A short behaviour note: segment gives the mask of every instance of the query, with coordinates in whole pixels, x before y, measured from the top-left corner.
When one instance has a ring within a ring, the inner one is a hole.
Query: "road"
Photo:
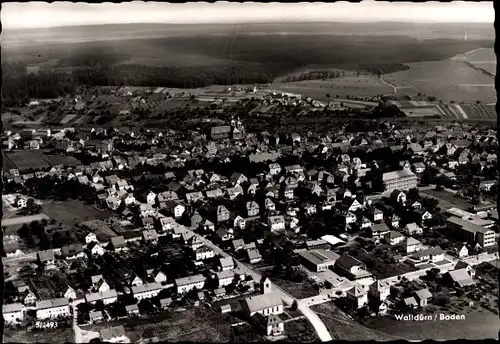
[[[327,328],[320,318],[309,307],[309,303],[306,299],[305,301],[299,300],[293,297],[285,291],[273,283],[272,286],[273,291],[279,294],[284,303],[288,306],[292,306],[295,301],[298,307],[297,309],[306,317],[314,328],[321,341],[325,342],[333,340]],[[260,281],[263,277],[252,268],[234,258],[207,239],[196,234],[205,244],[205,245],[213,249],[217,253],[225,257],[230,257],[234,259],[239,269],[248,274],[256,281]]]
[[[382,82],[387,85],[393,88],[393,94],[394,96],[397,92],[397,88],[392,84],[383,79],[383,76],[382,75],[379,77]]]

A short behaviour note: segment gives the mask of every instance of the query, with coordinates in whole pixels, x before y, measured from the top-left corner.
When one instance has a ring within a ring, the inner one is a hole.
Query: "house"
[[[413,212],[416,216],[418,221],[420,224],[425,223],[426,220],[432,219],[432,214],[429,212],[423,209],[420,208],[418,209],[413,210]]]
[[[415,173],[420,174],[424,172],[426,167],[425,166],[422,162],[417,162],[412,165],[413,168]]]
[[[334,265],[334,269],[338,271],[342,275],[346,276],[349,278],[354,280],[372,276],[366,269],[365,265],[360,261],[353,257],[348,254],[342,254],[336,261]]]
[[[97,243],[98,241],[96,235],[93,233],[89,233],[85,236],[84,241],[85,239],[85,244],[87,244],[87,245],[91,243],[91,242],[95,242]]]
[[[215,251],[209,247],[205,245],[203,245],[194,251],[195,255],[195,259],[196,261],[200,261],[208,259],[215,257]]]
[[[220,305],[219,310],[221,314],[231,313],[230,312],[232,311],[231,306],[230,304],[222,304],[224,305]]]
[[[251,318],[251,322],[254,327],[256,327],[257,332],[263,335],[270,336],[279,336],[283,335],[284,331],[284,322],[279,316],[272,314],[268,316],[265,316],[259,313],[255,313]]]
[[[381,302],[385,301],[388,297],[390,293],[390,286],[388,282],[378,280],[374,282],[374,283],[370,285],[368,294],[371,297],[375,300]]]
[[[331,251],[327,251],[322,249],[317,249],[315,250],[311,250],[303,251],[298,253],[301,258],[302,263],[305,267],[314,272],[320,272],[325,271],[334,266],[336,261],[340,256],[336,253]]]
[[[351,306],[352,307],[356,309],[362,308],[363,306],[367,305],[368,301],[368,294],[366,290],[361,286],[356,284],[353,288],[349,289],[346,293],[347,300],[348,302]]]
[[[24,319],[23,305],[20,303],[12,303],[10,304],[4,304],[2,310],[4,311],[2,312],[5,324],[11,325],[21,323]]]
[[[257,216],[259,213],[259,208],[258,204],[254,201],[249,201],[251,202],[247,202],[246,207],[248,217],[250,217]]]
[[[247,317],[252,317],[254,314],[259,313],[265,316],[271,315],[273,314],[278,315],[284,313],[284,307],[283,302],[281,298],[278,294],[274,293],[267,293],[263,294],[254,296],[247,298],[241,302],[242,310]]]
[[[75,291],[72,287],[68,286],[67,290],[66,291],[63,296],[65,298],[69,300],[75,300],[77,297],[77,295]]]
[[[247,249],[247,251],[246,251],[248,259],[251,264],[255,264],[261,261],[262,259],[262,257],[258,249],[257,248],[253,248],[251,249]]]
[[[20,294],[19,300],[21,300],[22,301],[24,305],[29,306],[33,305],[36,303],[37,299],[36,295],[30,290],[29,289],[25,289],[25,290],[19,292]]]
[[[420,289],[422,290],[415,291],[413,294],[414,297],[420,307],[424,307],[427,306],[429,300],[432,299],[432,295],[428,289]]]
[[[401,246],[404,252],[408,254],[411,253],[415,252],[421,249],[422,245],[421,242],[411,237],[407,237],[401,242]]]
[[[99,292],[85,294],[85,301],[90,304],[94,304],[99,301],[102,301],[104,305],[105,304],[109,304],[113,303],[117,301],[118,294],[115,289],[110,289],[110,290]]]
[[[233,270],[235,266],[234,263],[233,259],[230,257],[223,257],[225,258],[220,258],[219,263],[220,261],[220,267],[222,271]]]
[[[244,248],[245,246],[244,240],[242,239],[237,239],[232,241],[232,245],[233,249],[235,252],[239,250]]]
[[[463,288],[468,287],[475,286],[476,284],[475,282],[465,268],[461,268],[463,269],[458,269],[450,271],[443,275],[443,280],[453,287]]]
[[[144,284],[143,280],[138,276],[137,275],[133,275],[132,278],[129,278],[130,284],[132,286],[139,286]]]
[[[172,298],[168,297],[170,298],[164,298],[160,299],[160,308],[163,310],[168,309],[168,307],[173,303]]]
[[[62,298],[55,298],[57,299],[52,299],[40,301],[36,303],[36,318],[39,320],[49,319],[61,317],[67,317],[71,315],[70,310],[69,303],[68,299]]]
[[[127,250],[126,244],[125,240],[123,236],[116,236],[111,238],[110,243],[111,249],[112,249],[117,252]]]
[[[132,286],[132,293],[137,300],[147,299],[150,298],[154,297],[158,295],[162,289],[162,285],[160,283],[154,282],[152,283],[145,283],[141,285]]]
[[[380,209],[373,207],[370,210],[370,215],[372,220],[375,222],[383,221],[383,217],[384,215],[383,213]]]
[[[219,288],[229,285],[233,282],[235,278],[235,274],[233,271],[225,270],[226,271],[222,271],[216,272],[216,279]]]
[[[127,336],[123,325],[118,326],[105,328],[99,331],[99,337],[102,342],[117,343],[130,343],[130,338]]]
[[[405,236],[399,232],[395,231],[391,231],[384,236],[384,241],[392,246],[396,245],[400,243],[404,240]]]
[[[55,266],[55,260],[54,251],[52,250],[45,250],[43,251],[39,251],[37,254],[37,258],[39,263],[47,269],[51,268]]]
[[[387,234],[391,231],[390,230],[388,226],[384,223],[378,223],[380,224],[375,224],[371,226],[370,231],[371,229],[371,234],[373,238],[382,238]]]
[[[398,190],[393,190],[390,196],[390,197],[393,201],[404,205],[406,202],[407,198],[406,194],[402,191]]]
[[[357,199],[353,198],[345,198],[343,202],[346,206],[346,209],[350,212],[355,212],[359,209],[363,207],[363,205],[359,203],[359,202]]]
[[[170,214],[174,215],[175,218],[181,218],[186,209],[186,207],[180,203],[176,201],[167,201],[163,203],[162,204],[162,208],[164,209]]]
[[[132,304],[130,305],[126,305],[125,308],[127,315],[131,316],[140,314],[139,308],[137,304]]]
[[[150,191],[146,196],[146,200],[147,204],[151,205],[155,205],[156,204],[156,200],[157,194],[152,191]]]
[[[219,205],[216,210],[217,222],[224,222],[229,220],[230,214],[230,213],[226,207],[222,205]]]
[[[248,178],[246,176],[239,172],[235,172],[230,176],[230,180],[233,185],[236,184],[240,185],[241,184],[248,182]]]
[[[269,216],[268,219],[267,223],[271,231],[284,230],[285,228],[285,221],[284,216],[280,215],[277,215],[273,216]]]
[[[481,181],[479,187],[480,190],[483,191],[490,191],[493,186],[497,185],[497,181],[495,180],[489,180],[485,181]]]
[[[217,236],[219,237],[221,241],[226,241],[231,240],[234,238],[233,231],[232,229],[220,228],[220,229],[216,231]]]
[[[475,269],[469,264],[464,261],[460,260],[459,260],[455,266],[453,270],[465,269],[468,274],[472,277],[476,276],[475,275]]]
[[[147,242],[153,243],[157,243],[159,238],[158,233],[153,229],[149,230],[142,231],[143,239],[145,243],[149,243]]]
[[[469,251],[467,247],[466,243],[459,243],[457,244],[452,244],[451,246],[453,254],[459,258],[461,258],[465,257],[469,255]]]
[[[63,256],[66,260],[72,260],[80,258],[86,258],[86,256],[84,252],[83,247],[81,244],[72,244],[74,245],[70,245],[62,247],[61,251]]]
[[[406,308],[411,309],[418,307],[418,303],[415,298],[416,297],[408,297],[403,300],[403,303]]]
[[[267,198],[266,197],[264,204],[266,210],[271,211],[275,211],[275,204],[271,199]]]
[[[281,173],[281,166],[277,163],[273,163],[269,164],[269,172],[272,176],[277,175]]]
[[[398,228],[400,223],[400,217],[395,214],[394,214],[390,217],[389,221],[393,229],[394,228]]]
[[[110,290],[110,286],[109,285],[104,279],[102,275],[95,275],[91,277],[92,286],[92,290],[99,292],[109,291]]]
[[[102,256],[105,252],[105,250],[100,244],[93,242],[87,247],[89,250],[91,256]]]
[[[102,311],[92,311],[90,312],[89,313],[89,317],[90,323],[95,324],[103,321],[104,320],[104,316]]]
[[[404,232],[408,235],[418,235],[423,234],[423,229],[415,223],[410,223],[406,225],[405,224]]]
[[[204,287],[206,279],[203,275],[197,274],[199,275],[190,276],[182,278],[179,278],[175,280],[175,284],[177,288],[177,293],[180,294],[186,293],[194,289],[200,290]]]

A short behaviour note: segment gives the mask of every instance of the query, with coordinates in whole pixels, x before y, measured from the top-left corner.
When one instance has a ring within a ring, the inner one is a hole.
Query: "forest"
[[[440,60],[483,46],[491,46],[491,41],[466,41],[446,39],[438,39],[421,41],[403,36],[346,36],[324,35],[267,35],[261,36],[232,34],[220,36],[196,35],[185,37],[121,40],[80,43],[68,43],[44,46],[23,47],[18,50],[12,48],[2,51],[3,85],[4,105],[9,106],[19,105],[30,98],[52,98],[74,92],[77,85],[100,86],[117,86],[126,85],[160,87],[194,88],[217,84],[264,84],[300,68],[312,65],[382,74],[406,69],[405,63],[421,61]],[[27,65],[40,67],[40,71],[31,74],[27,73]],[[195,64],[184,62],[186,56],[198,59]]]

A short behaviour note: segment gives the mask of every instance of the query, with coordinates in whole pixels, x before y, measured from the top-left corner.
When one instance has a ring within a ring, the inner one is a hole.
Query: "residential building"
[[[428,305],[428,302],[432,299],[432,295],[428,289],[420,289],[422,290],[415,291],[413,297],[414,295],[415,299],[420,307],[424,307]]]
[[[145,283],[141,285],[134,286],[131,288],[133,294],[136,299],[140,301],[140,300],[150,298],[157,296],[162,289],[162,287],[160,283],[154,282],[152,283]]]
[[[269,216],[268,219],[268,223],[267,223],[271,231],[285,230],[285,220],[283,216],[281,215],[276,215],[274,216]]]
[[[353,288],[349,289],[346,293],[347,300],[351,307],[358,309],[368,304],[368,294],[366,290],[361,286],[356,284]]]
[[[226,270],[224,271],[216,272],[216,278],[218,285],[219,288],[224,287],[231,284],[233,282],[235,278],[235,273],[232,271]]]
[[[68,299],[62,298],[58,298],[56,299],[52,299],[40,301],[36,303],[36,318],[40,320],[56,318],[61,317],[65,317],[70,316],[70,310],[69,303]]]
[[[338,273],[347,277],[350,279],[355,280],[363,278],[370,277],[371,273],[367,271],[365,265],[360,261],[353,257],[348,254],[343,254],[335,261],[334,269],[338,271]]]
[[[223,257],[225,258],[220,258],[220,267],[222,271],[224,271],[233,270],[235,266],[234,263],[233,259],[230,257]]]
[[[369,293],[369,296],[378,301],[382,302],[386,300],[390,294],[390,286],[388,282],[382,280],[378,280],[374,282],[374,283],[370,285],[368,295]]]
[[[395,231],[391,231],[384,236],[384,241],[392,246],[397,245],[402,242],[405,238],[405,236],[399,232]]]
[[[113,289],[109,289],[111,290],[104,291],[100,291],[92,293],[89,293],[85,295],[85,299],[87,303],[94,304],[99,301],[101,301],[105,304],[109,304],[113,303],[117,301],[118,293]]]
[[[177,287],[177,292],[178,294],[182,294],[187,292],[195,288],[199,290],[200,290],[204,287],[206,279],[203,275],[197,274],[199,275],[190,276],[182,278],[179,278],[175,280],[175,284]]]
[[[11,325],[21,323],[24,319],[23,305],[20,303],[13,303],[9,304],[4,304],[2,310],[4,321],[6,325]]]

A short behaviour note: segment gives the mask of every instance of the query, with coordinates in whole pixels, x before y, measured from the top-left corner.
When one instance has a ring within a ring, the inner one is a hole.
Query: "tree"
[[[331,96],[328,92],[326,95],[327,98],[330,98]]]

